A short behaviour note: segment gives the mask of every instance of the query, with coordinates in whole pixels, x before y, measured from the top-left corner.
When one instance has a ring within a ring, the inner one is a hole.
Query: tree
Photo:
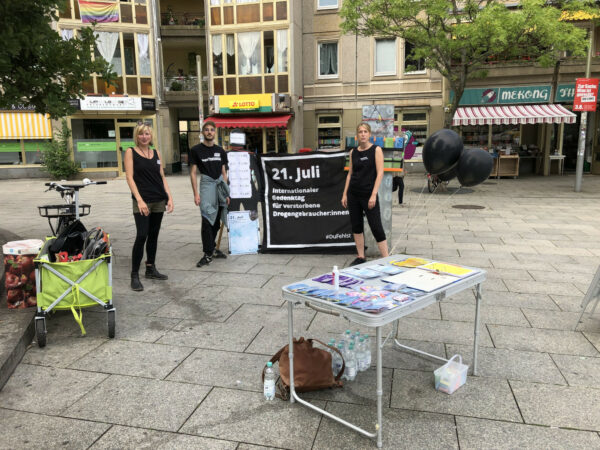
[[[54,179],[67,179],[76,174],[80,171],[80,165],[72,160],[69,145],[69,139],[71,135],[71,131],[68,127],[66,119],[61,119],[61,131],[56,131],[52,141],[47,144],[42,150],[42,170],[49,173]]]
[[[471,0],[459,3],[455,0],[345,0],[341,10],[342,22],[341,27],[344,32],[366,36],[399,37],[413,44],[412,54],[405,57],[415,60],[424,59],[426,68],[437,70],[447,81],[454,95],[445,118],[445,127],[449,128],[468,79],[487,77],[486,63],[492,58],[497,57],[508,60],[527,56],[542,67],[552,67],[563,51],[568,51],[574,56],[584,56],[587,46],[586,31],[560,19],[562,9],[573,9],[586,6],[575,0],[566,0],[560,4],[551,5],[544,0],[522,0],[518,8],[510,9],[496,0],[478,2]]]
[[[0,90],[0,109],[10,109],[12,105],[33,106],[37,112],[50,114],[54,118],[62,117],[73,112],[68,102],[71,98],[82,97],[82,83],[90,78],[93,72],[101,74],[109,83],[114,77],[107,62],[101,58],[92,59],[92,52],[95,41],[92,27],[82,27],[77,36],[69,40],[62,40],[61,36],[52,27],[52,22],[58,20],[57,12],[65,3],[61,0],[20,0],[0,2]]]

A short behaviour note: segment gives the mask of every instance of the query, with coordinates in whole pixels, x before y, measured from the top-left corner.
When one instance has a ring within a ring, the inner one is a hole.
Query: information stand
[[[481,284],[486,278],[486,272],[480,269],[468,268],[473,270],[473,274],[467,277],[459,278],[455,282],[429,292],[413,301],[405,306],[394,308],[378,314],[373,314],[344,306],[325,300],[293,292],[289,289],[290,285],[282,287],[282,298],[288,302],[289,367],[290,375],[290,403],[298,402],[368,437],[377,439],[377,446],[382,448],[382,420],[383,384],[382,353],[385,342],[394,334],[394,344],[403,349],[427,357],[446,362],[445,358],[429,354],[413,348],[402,345],[397,340],[398,319],[411,314],[445,298],[475,286],[476,290],[475,296],[476,300],[474,324],[474,346],[472,366],[472,374],[477,376],[478,343],[481,296]],[[357,324],[376,329],[376,372],[377,420],[374,433],[367,431],[300,398],[294,388],[293,343],[294,334],[293,323],[293,314],[294,306],[302,304],[319,312],[331,314],[345,319]],[[358,268],[365,267],[375,264],[386,264],[390,261],[407,259],[408,255],[395,255],[354,266]],[[383,326],[394,322],[393,330],[383,341],[382,332]],[[308,278],[300,282],[307,285],[325,286]],[[370,279],[367,284],[386,284],[380,279],[374,280]],[[382,274],[381,278],[388,278]]]

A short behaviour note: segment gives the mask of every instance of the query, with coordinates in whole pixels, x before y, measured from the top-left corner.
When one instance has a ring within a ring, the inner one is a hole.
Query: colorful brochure
[[[339,279],[339,287],[352,287],[357,285],[362,284],[362,280],[345,275],[340,274]],[[317,282],[333,285],[333,275],[330,273],[328,273],[312,279],[312,280]]]
[[[440,273],[452,275],[462,278],[467,277],[473,274],[478,272],[478,271],[457,265],[439,262],[434,262],[421,266],[418,268],[434,271]]]
[[[402,267],[395,266],[388,264],[377,264],[370,266],[369,266],[365,268],[371,270],[375,271],[380,272],[387,275],[394,275],[402,272],[406,269],[400,268]]]
[[[343,270],[343,272],[348,274],[354,276],[366,279],[376,278],[382,276],[381,272],[374,271],[368,268],[357,268],[351,267]]]
[[[391,264],[400,267],[406,267],[413,268],[427,264],[431,262],[431,260],[427,260],[422,258],[415,257],[411,257],[403,260],[395,260],[388,262]]]

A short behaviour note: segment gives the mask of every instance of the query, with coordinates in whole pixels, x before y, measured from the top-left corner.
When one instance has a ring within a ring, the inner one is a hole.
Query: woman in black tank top
[[[363,122],[357,126],[358,147],[350,151],[350,164],[342,200],[342,205],[349,210],[352,230],[357,250],[357,257],[350,265],[354,265],[366,262],[364,250],[364,223],[363,214],[366,215],[370,228],[376,241],[382,257],[388,256],[388,250],[386,238],[382,224],[377,193],[383,178],[383,152],[381,148],[370,143],[371,128],[368,124]]]
[[[124,160],[127,182],[132,193],[134,218],[136,225],[136,237],[132,251],[131,288],[136,291],[144,290],[139,278],[139,269],[143,255],[145,245],[147,258],[145,276],[152,279],[165,280],[169,277],[161,273],[156,269],[155,262],[157,247],[157,242],[163,215],[165,210],[169,213],[173,211],[173,201],[162,165],[162,159],[158,150],[149,147],[152,140],[152,130],[147,124],[142,124],[135,127],[133,135],[135,146],[127,149]]]

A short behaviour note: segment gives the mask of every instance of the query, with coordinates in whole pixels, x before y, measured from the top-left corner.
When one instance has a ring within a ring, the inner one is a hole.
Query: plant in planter
[[[168,7],[167,11],[168,23],[170,25],[174,25],[178,23],[177,18],[175,18],[173,11],[171,7]]]
[[[182,83],[177,81],[173,81],[170,87],[171,91],[182,91],[183,89],[183,85]]]
[[[42,157],[41,160],[41,170],[47,172],[55,179],[67,179],[76,174],[80,171],[80,167],[78,163],[74,162],[71,158],[71,153],[69,147],[69,139],[71,135],[71,130],[67,127],[67,122],[64,118],[62,121],[62,130],[55,132],[55,136],[47,146],[41,150]]]

